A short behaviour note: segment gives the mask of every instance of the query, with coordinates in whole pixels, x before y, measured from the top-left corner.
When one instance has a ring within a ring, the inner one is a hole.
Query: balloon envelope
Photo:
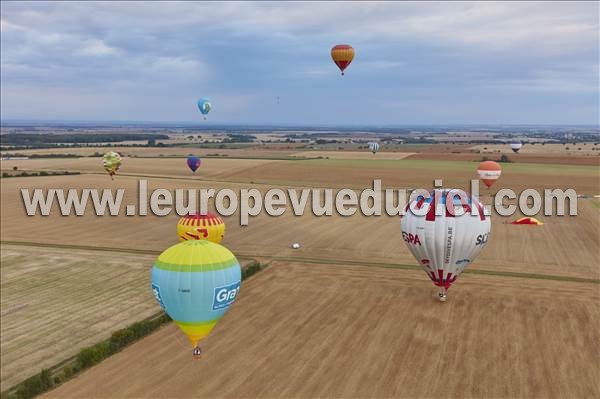
[[[187,164],[190,169],[194,172],[200,167],[201,163],[201,162],[200,158],[193,156],[189,156],[187,159]]]
[[[447,290],[461,273],[477,256],[486,244],[489,238],[491,224],[489,215],[485,215],[483,206],[477,199],[471,198],[462,190],[441,189],[432,191],[428,196],[420,195],[410,202],[401,220],[402,238],[410,251],[435,285]]]
[[[203,115],[206,115],[211,111],[212,107],[210,100],[207,98],[203,98],[199,99],[197,104],[200,111]]]
[[[344,70],[349,66],[353,59],[355,54],[354,50],[351,45],[343,44],[335,45],[331,50],[331,56],[334,62],[342,72],[342,75],[344,75]]]
[[[511,148],[516,154],[522,147],[522,142],[518,140],[512,140],[510,146],[511,144]]]
[[[210,213],[203,214],[201,213],[196,213],[191,215],[185,216],[179,219],[177,226],[177,234],[180,241],[195,240],[207,240],[216,243],[220,243],[224,237],[225,229],[225,224],[223,220],[220,216]]]
[[[491,161],[484,161],[479,164],[477,171],[480,179],[488,188],[492,186],[501,175],[501,166],[497,162]]]
[[[370,142],[369,144],[369,148],[372,153],[374,154],[379,151],[380,145],[379,143],[375,142]]]
[[[239,292],[241,279],[241,271],[239,263],[233,254],[223,246],[204,240],[195,240],[179,243],[165,250],[155,262],[152,268],[151,285],[155,298],[159,304],[187,336],[193,347],[198,346],[198,342],[209,334],[219,320],[227,311],[236,298]]]
[[[122,157],[117,153],[112,151],[107,153],[103,157],[103,167],[111,177],[114,176],[119,169],[122,163]]]

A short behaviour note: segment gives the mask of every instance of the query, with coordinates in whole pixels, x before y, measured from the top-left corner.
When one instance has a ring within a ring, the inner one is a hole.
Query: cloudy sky
[[[415,3],[338,2],[174,3],[1,2],[1,119],[201,122],[195,103],[200,96],[209,96],[213,104],[210,123],[293,124],[363,124],[374,125],[491,123],[510,124],[599,124],[599,2]],[[356,57],[343,78],[330,58],[330,48],[337,43],[349,43],[356,49]]]

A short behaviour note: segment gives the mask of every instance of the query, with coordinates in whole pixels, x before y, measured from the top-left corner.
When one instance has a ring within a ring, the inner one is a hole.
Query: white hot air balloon
[[[379,143],[375,142],[370,142],[368,144],[370,151],[374,154],[379,151],[380,146]]]
[[[513,152],[517,153],[522,147],[522,145],[523,145],[521,141],[514,139],[516,140],[512,140],[510,145]]]
[[[440,290],[438,294],[440,301],[445,301],[447,292],[451,285],[461,273],[478,255],[489,240],[491,224],[490,216],[485,214],[483,205],[476,198],[470,198],[464,191],[455,189],[437,189],[427,195],[420,195],[408,204],[401,220],[402,237],[410,251],[433,282]]]

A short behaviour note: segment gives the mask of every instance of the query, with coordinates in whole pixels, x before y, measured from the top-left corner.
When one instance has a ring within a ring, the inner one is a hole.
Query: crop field
[[[284,216],[254,216],[247,227],[239,226],[239,212],[228,217],[224,244],[239,257],[269,262],[273,266],[244,284],[241,299],[206,342],[207,356],[202,362],[190,363],[189,349],[171,325],[50,393],[56,397],[83,397],[304,396],[392,396],[427,397],[448,395],[463,396],[597,396],[599,388],[592,385],[599,368],[589,360],[599,355],[592,350],[578,352],[583,347],[598,348],[598,316],[600,232],[600,209],[594,199],[580,198],[577,217],[539,216],[546,224],[538,227],[506,224],[521,215],[509,217],[492,216],[492,237],[486,248],[451,291],[452,300],[440,307],[431,297],[433,288],[402,242],[398,216],[313,216],[310,198],[305,216],[295,217],[288,199]],[[476,162],[385,158],[353,158],[342,151],[338,158],[305,160],[207,158],[195,176],[186,168],[184,158],[125,158],[121,173],[113,180],[103,173],[99,158],[2,160],[2,170],[79,170],[83,175],[3,178],[0,202],[2,214],[2,389],[73,354],[78,349],[108,336],[111,332],[159,310],[147,289],[149,266],[158,251],[176,243],[175,227],[178,216],[94,216],[90,202],[85,216],[62,217],[55,203],[50,216],[26,217],[20,188],[126,189],[122,206],[137,203],[139,176],[148,179],[148,189],[257,189],[263,193],[272,188],[369,188],[374,178],[382,179],[384,188],[430,188],[434,178],[443,178],[445,186],[468,188],[468,179],[475,177]],[[490,193],[502,188],[571,188],[590,195],[600,194],[597,166],[517,163],[503,165],[503,175]],[[139,284],[135,303],[122,303],[122,291],[125,284]],[[19,337],[32,320],[39,322],[35,334]],[[435,332],[440,329],[456,332],[456,343]],[[66,320],[60,319],[61,307],[75,310]],[[29,280],[41,282],[30,291],[21,287]],[[484,204],[491,204],[491,196],[482,188]],[[129,254],[121,250],[147,251],[147,255]],[[75,337],[64,345],[60,333]],[[289,248],[294,241],[303,244],[299,251]],[[77,305],[78,295],[83,297],[87,306]],[[558,343],[568,340],[564,354]],[[452,370],[445,383],[439,377]],[[551,369],[562,358],[561,369]],[[41,298],[45,306],[33,306]],[[294,155],[313,157],[313,152]],[[68,291],[71,286],[88,288]]]
[[[523,154],[527,155],[532,154],[559,156],[578,155],[586,155],[599,156],[600,144],[596,143],[579,143],[575,144],[571,143],[561,144],[530,144],[525,141],[523,146],[519,151],[519,155]],[[479,150],[484,154],[488,152],[495,152],[499,150],[505,152],[507,151],[507,144],[493,144],[489,145],[481,145],[473,146],[472,149]]]
[[[273,160],[239,159],[230,160],[226,159],[205,159],[196,174],[187,168],[185,158],[167,158],[163,159],[157,158],[132,158],[124,160],[124,164],[119,171],[119,177],[127,175],[148,176],[172,176],[187,179],[235,179],[236,175],[243,170],[251,170],[261,165],[272,162],[280,162]],[[21,171],[77,171],[82,173],[99,174],[105,177],[107,176],[102,167],[102,160],[98,158],[89,158],[84,158],[11,160],[2,161],[2,170],[10,170],[15,166]]]
[[[294,216],[289,201],[285,214],[275,218],[263,213],[251,219],[247,227],[239,226],[239,213],[226,218],[227,228],[225,243],[238,253],[254,257],[268,257],[289,256],[311,259],[359,260],[365,262],[379,262],[395,264],[414,264],[413,260],[401,241],[398,218],[388,216],[368,217],[357,214],[349,218],[337,215],[316,217],[310,213],[311,201],[305,215],[301,217]],[[175,227],[177,217],[174,213],[167,216],[119,216],[110,218],[94,216],[89,210],[84,216],[60,216],[55,202],[51,215],[44,217],[26,217],[19,189],[24,188],[113,188],[125,188],[123,204],[137,204],[137,178],[122,176],[113,181],[101,174],[72,176],[14,178],[3,180],[2,201],[3,224],[1,233],[4,241],[36,242],[117,248],[153,249],[163,248],[176,242]],[[577,217],[539,217],[547,224],[539,227],[510,225],[505,223],[518,217],[504,218],[497,215],[493,217],[493,235],[501,238],[493,239],[473,267],[516,272],[564,275],[585,278],[597,278],[599,269],[595,257],[600,249],[597,238],[600,233],[600,214],[590,199],[579,199]],[[270,185],[198,181],[185,178],[179,179],[154,177],[148,180],[148,189],[164,188],[172,191],[177,188],[190,189],[211,188],[218,190],[229,188],[235,191],[245,188],[257,188],[264,193]],[[289,248],[291,242],[300,242],[304,247],[296,252]],[[483,196],[484,203],[490,204],[490,198]],[[515,252],[515,246],[523,249]]]
[[[393,159],[391,160],[403,159],[415,153],[408,152],[386,152],[382,151],[372,155],[371,151],[361,150],[359,151],[310,151],[294,153],[294,156],[300,157],[313,158],[344,159],[374,160],[381,159]]]
[[[1,387],[2,391],[32,375],[44,367],[49,367],[77,353],[82,347],[93,344],[110,336],[111,332],[156,313],[158,309],[154,303],[148,284],[149,269],[155,257],[151,255],[138,255],[97,251],[68,250],[30,246],[8,245],[1,246],[1,324]]]
[[[232,144],[222,148],[217,144],[212,146],[203,144],[202,148],[198,145],[190,144],[189,146],[171,147],[166,148],[162,147],[128,147],[124,146],[106,147],[85,147],[37,149],[6,151],[6,153],[17,153],[26,156],[30,156],[33,154],[43,155],[54,154],[70,154],[82,156],[92,156],[97,153],[102,154],[109,151],[114,151],[118,152],[125,157],[163,157],[176,156],[183,157],[192,154],[199,156],[205,156],[210,155],[215,156],[251,158],[272,158],[285,157],[295,152],[293,144],[287,144],[283,145],[273,144],[267,146]]]
[[[597,326],[600,321],[598,284],[465,275],[448,303],[440,304],[433,299],[431,285],[417,271],[310,264],[277,263],[243,284],[239,299],[205,342],[203,359],[194,362],[173,324],[164,328],[46,395],[51,398],[114,397],[178,397],[401,397],[420,398],[443,397],[597,397],[600,393],[598,384],[600,348]]]

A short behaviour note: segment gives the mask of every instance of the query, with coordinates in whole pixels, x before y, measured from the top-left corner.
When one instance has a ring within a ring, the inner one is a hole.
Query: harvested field
[[[561,156],[600,156],[600,145],[596,143],[570,143],[562,144],[554,143],[542,144],[531,144],[524,141],[524,145],[519,151],[518,155],[543,155],[556,157]],[[490,152],[496,152],[499,150],[503,152],[512,153],[509,149],[509,144],[487,144],[485,145],[479,145],[471,147],[472,150],[480,151],[484,154]]]
[[[240,144],[239,146],[244,148],[218,148],[218,144],[212,147],[202,148],[198,146],[178,147],[100,147],[56,148],[6,151],[6,153],[18,153],[27,156],[34,154],[71,154],[83,156],[91,156],[97,153],[102,154],[109,151],[115,151],[126,157],[130,156],[149,157],[187,156],[191,154],[202,156],[212,155],[248,158],[277,158],[287,156],[297,151],[293,145],[269,145],[267,149],[257,145],[245,145]]]
[[[309,187],[320,186],[343,188],[367,188],[373,185],[373,179],[381,179],[383,187],[392,188],[431,188],[435,178],[442,179],[444,186],[462,188],[470,191],[469,180],[477,178],[476,171],[478,163],[473,162],[420,160],[409,159],[398,160],[326,159],[298,161],[287,161],[283,163],[266,163],[251,169],[240,170],[235,176],[238,181],[253,181],[258,183],[284,185],[291,184]],[[503,164],[503,175],[493,187],[494,191],[504,188],[509,188],[519,191],[529,188],[541,189],[550,188],[572,188],[581,193],[595,194],[600,192],[600,171],[596,167],[580,165],[512,164]]]
[[[283,256],[309,260],[360,261],[367,263],[406,264],[413,265],[414,260],[402,242],[398,217],[367,217],[357,214],[348,218],[337,215],[317,217],[310,212],[312,200],[308,202],[307,212],[301,217],[294,216],[289,200],[286,211],[281,217],[272,217],[264,213],[251,219],[247,227],[239,226],[239,213],[225,218],[227,229],[224,244],[240,255],[269,259]],[[113,181],[102,175],[72,176],[13,178],[3,180],[1,201],[3,220],[1,228],[2,239],[6,241],[36,242],[106,247],[111,248],[160,249],[176,243],[175,228],[177,217],[174,213],[168,216],[96,217],[90,210],[83,216],[60,217],[56,203],[48,217],[26,217],[19,188],[50,188],[59,187],[80,189],[85,187],[125,189],[123,204],[137,204],[137,179],[121,176]],[[575,217],[540,217],[546,224],[540,227],[516,226],[504,223],[518,217],[506,218],[493,215],[492,228],[493,238],[472,267],[476,269],[567,276],[596,279],[600,277],[597,255],[600,251],[600,212],[591,200],[581,198],[578,202],[579,215]],[[153,178],[148,180],[149,190],[163,188],[172,191],[176,188],[211,188],[218,190],[228,188],[238,191],[243,188],[256,188],[264,192],[271,186],[198,181],[185,179]],[[291,242],[300,242],[304,248],[296,251],[289,248]],[[484,203],[490,204],[490,197],[483,197]],[[90,203],[87,210],[94,209]]]
[[[259,397],[366,396],[597,396],[598,367],[589,360],[598,356],[598,337],[589,326],[597,325],[600,270],[600,211],[596,200],[578,199],[578,217],[539,217],[547,224],[536,227],[505,224],[521,215],[508,218],[493,216],[491,242],[453,290],[447,307],[436,307],[429,296],[434,288],[416,265],[401,239],[398,217],[331,216],[316,217],[310,213],[312,199],[304,216],[295,218],[288,198],[285,215],[276,218],[263,214],[250,219],[249,227],[239,226],[239,213],[226,217],[227,229],[224,244],[240,257],[272,262],[275,266],[244,285],[240,301],[207,341],[207,361],[191,363],[185,341],[171,325],[50,394],[60,397],[132,397],[255,396]],[[272,188],[330,187],[369,188],[374,178],[382,179],[384,188],[430,187],[434,178],[442,178],[446,186],[468,188],[468,179],[475,177],[476,163],[447,160],[440,160],[391,159],[348,151],[334,154],[342,159],[291,160],[206,158],[196,177],[191,175],[182,158],[126,158],[121,174],[112,182],[102,171],[99,158],[49,159],[2,161],[2,169],[82,171],[84,175],[1,179],[2,242],[45,243],[57,248],[2,245],[2,389],[75,353],[78,349],[108,336],[113,331],[158,310],[147,289],[147,269],[158,252],[177,242],[175,231],[177,216],[94,217],[91,202],[85,216],[60,216],[56,202],[49,217],[26,217],[20,188],[126,189],[122,205],[137,204],[138,176],[147,176],[149,189],[258,189],[263,193]],[[600,194],[599,168],[593,166],[517,163],[503,165],[503,176],[490,192],[505,188],[573,188],[585,194]],[[134,275],[140,291],[135,303],[112,302]],[[34,338],[20,334],[32,317],[39,322]],[[41,280],[40,291],[23,290],[16,282],[31,281]],[[465,338],[457,343],[432,332],[445,329]],[[72,308],[76,310],[63,326],[57,316]],[[85,302],[89,307],[74,304],[78,295],[96,295]],[[106,260],[108,275],[98,272],[96,259]],[[83,270],[68,279],[61,275],[64,265],[70,270]],[[311,156],[326,152],[291,152],[285,156]],[[122,270],[123,259],[134,266],[130,273]],[[452,370],[445,387],[438,377]],[[141,251],[142,255],[117,252],[121,249]],[[300,250],[290,249],[292,241],[303,244]],[[313,310],[304,313],[294,310],[297,305]],[[490,205],[491,199],[486,190],[482,201]],[[41,300],[50,308],[30,306]],[[102,286],[104,295],[88,288]],[[407,154],[389,153],[393,158]],[[424,385],[415,381],[435,381]]]
[[[158,312],[148,285],[149,268],[155,256],[107,253],[81,250],[15,246],[2,244],[1,249],[1,332],[0,336],[1,360],[1,387],[2,391],[40,371],[76,354],[80,349],[109,337],[112,332]]]
[[[511,161],[517,164],[525,164],[529,163],[557,165],[575,165],[600,166],[600,156],[596,155],[574,155],[554,156],[543,154],[523,154],[515,155],[507,152],[497,153],[479,154],[475,152],[453,153],[422,152],[410,156],[409,160],[428,160],[433,161],[442,159],[450,161],[457,161],[480,162],[485,156],[490,160],[498,160],[503,154],[508,156]]]
[[[277,263],[244,283],[238,301],[204,342],[204,357],[199,361],[192,361],[190,351],[183,343],[175,326],[170,325],[119,353],[46,395],[51,398],[236,397],[306,398],[311,397],[396,397],[419,398],[446,397],[599,397],[600,336],[596,327],[600,321],[598,284],[572,283],[501,277],[465,275],[451,292],[449,302],[441,304],[433,300],[433,288],[419,272],[377,268]]]
[[[373,154],[369,151],[361,150],[363,151],[310,151],[294,153],[293,155],[298,157],[315,158],[319,157],[333,159],[359,159],[370,160],[389,159],[394,160],[403,159],[415,153],[408,152],[386,152],[385,150],[381,151],[376,154]]]
[[[128,175],[159,176],[173,176],[188,179],[220,179],[225,180],[236,179],[237,174],[243,170],[250,170],[267,163],[281,161],[269,160],[241,159],[222,159],[214,158],[204,159],[201,166],[194,175],[188,167],[184,158],[167,158],[163,159],[149,158],[129,158],[125,159],[117,177]],[[15,166],[21,171],[76,171],[103,175],[108,178],[102,167],[102,162],[100,158],[89,158],[48,159],[10,160],[2,161],[2,170],[11,170]]]

